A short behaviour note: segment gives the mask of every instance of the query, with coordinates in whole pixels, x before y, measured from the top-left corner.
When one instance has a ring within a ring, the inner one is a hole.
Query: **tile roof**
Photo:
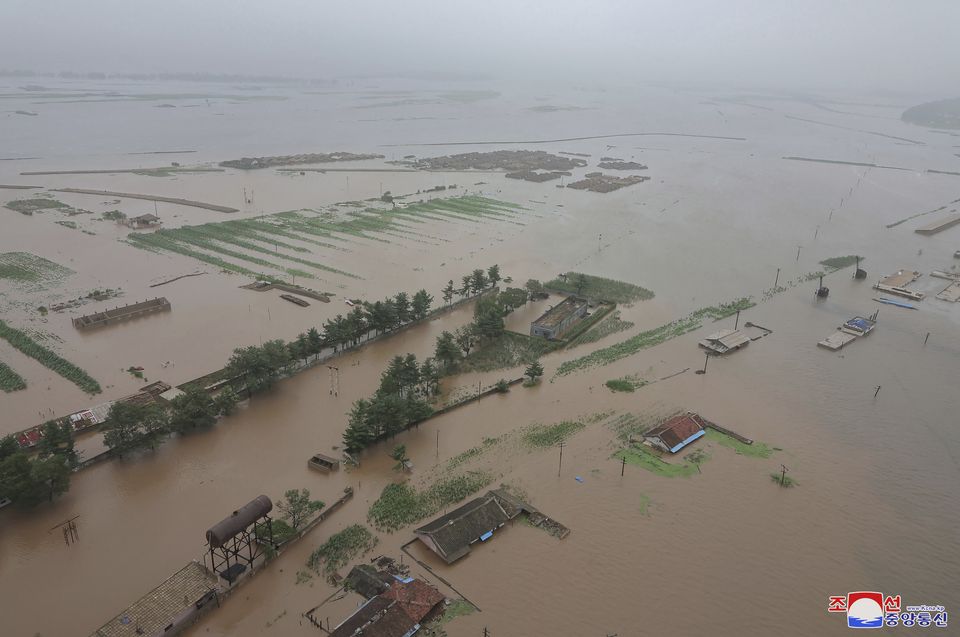
[[[400,608],[415,622],[419,623],[439,604],[446,598],[436,589],[421,580],[414,580],[405,583],[397,581],[380,596],[385,598],[395,600]]]
[[[667,447],[672,449],[700,431],[704,428],[701,420],[698,415],[691,413],[685,413],[674,416],[665,422],[644,434],[645,437],[658,437]]]

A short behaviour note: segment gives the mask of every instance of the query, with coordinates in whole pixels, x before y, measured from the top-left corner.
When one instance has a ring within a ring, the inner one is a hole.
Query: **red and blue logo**
[[[828,596],[828,613],[846,613],[848,628],[867,629],[898,626],[909,627],[925,627],[932,626],[944,628],[948,626],[948,613],[942,605],[932,605],[902,606],[901,595],[884,595],[880,592],[872,591],[857,591],[842,595]]]

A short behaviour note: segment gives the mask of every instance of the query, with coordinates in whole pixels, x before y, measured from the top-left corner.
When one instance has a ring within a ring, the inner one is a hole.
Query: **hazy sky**
[[[322,77],[394,72],[467,71],[508,78],[547,75],[557,78],[642,81],[712,82],[743,87],[752,85],[802,89],[839,88],[923,91],[948,96],[960,94],[960,38],[955,37],[960,18],[960,0],[542,0],[343,0],[161,0],[0,0],[0,68],[48,71],[175,72],[192,71]]]

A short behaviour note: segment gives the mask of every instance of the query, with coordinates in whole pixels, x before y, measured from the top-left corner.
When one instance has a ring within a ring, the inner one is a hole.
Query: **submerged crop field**
[[[38,285],[57,282],[74,273],[72,270],[34,254],[23,252],[0,253],[0,279],[4,279],[18,283]]]
[[[35,341],[27,334],[11,327],[0,319],[0,337],[8,342],[15,348],[76,385],[82,390],[90,394],[101,393],[101,387],[99,383],[83,370]]]
[[[687,316],[677,320],[640,333],[619,343],[594,351],[589,354],[563,363],[557,370],[557,375],[562,376],[583,369],[610,364],[616,361],[700,328],[703,326],[705,319],[710,318],[717,320],[733,315],[738,311],[752,307],[754,304],[749,298],[745,297],[732,302],[699,309]]]
[[[654,292],[631,283],[575,272],[568,272],[563,275],[544,284],[547,289],[560,291],[619,304],[630,304],[635,302],[654,298]]]
[[[2,361],[0,361],[0,390],[7,392],[17,391],[26,388],[26,382],[19,374]]]
[[[310,210],[290,211],[248,219],[226,221],[129,235],[126,240],[134,246],[150,250],[178,253],[235,273],[267,279],[284,275],[312,279],[327,273],[359,280],[358,275],[331,266],[306,255],[314,255],[323,250],[350,251],[347,245],[357,238],[389,243],[397,239],[434,243],[438,240],[418,227],[430,222],[466,221],[471,222],[512,220],[522,209],[516,205],[476,196],[465,196],[449,199],[436,199],[394,208],[367,207],[350,211]]]

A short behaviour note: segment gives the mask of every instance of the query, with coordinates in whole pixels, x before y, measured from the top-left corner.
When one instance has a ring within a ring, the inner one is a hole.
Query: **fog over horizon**
[[[220,0],[143,3],[115,0],[6,0],[0,4],[0,69],[42,72],[169,73],[213,73],[326,79],[376,75],[457,74],[534,82],[620,84],[664,82],[729,88],[923,94],[933,97],[953,97],[960,92],[960,46],[953,28],[960,20],[960,3],[948,0],[926,2],[818,0],[799,3],[774,0],[604,1],[595,2],[504,0],[469,4],[437,0],[332,2]]]

